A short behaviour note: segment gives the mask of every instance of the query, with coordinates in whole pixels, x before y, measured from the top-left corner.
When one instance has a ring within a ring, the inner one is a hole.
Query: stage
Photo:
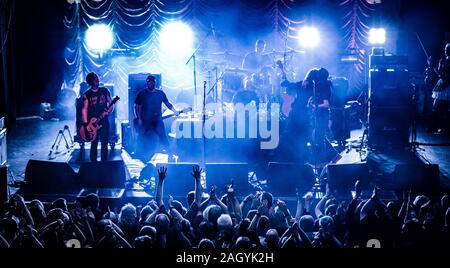
[[[414,166],[426,164],[438,164],[440,172],[439,193],[450,191],[450,181],[448,177],[450,170],[450,151],[447,146],[449,138],[441,135],[428,135],[419,127],[417,138],[417,146],[415,150],[365,150],[360,142],[363,130],[353,130],[345,148],[339,152],[340,158],[332,165],[346,167],[359,169],[358,165],[367,164],[370,171],[376,179],[368,187],[375,183],[382,188],[390,189],[400,178],[391,178],[398,165],[409,165]],[[73,121],[45,121],[38,117],[18,120],[16,127],[8,133],[8,184],[17,184],[25,179],[25,171],[29,160],[37,160],[59,163],[67,163],[75,172],[79,172],[81,165],[86,162],[81,160],[81,152],[78,144],[66,148],[64,139],[50,154],[51,149],[59,130],[68,125],[73,136]],[[272,162],[272,171],[265,169],[270,161],[248,162],[243,162],[239,159],[218,163],[214,161],[206,161],[214,174],[214,179],[203,178],[204,192],[208,192],[212,184],[229,183],[226,179],[216,174],[222,174],[234,178],[244,191],[240,191],[240,195],[244,196],[255,190],[264,190],[273,191],[275,196],[290,200],[295,200],[295,191],[284,188],[280,185],[292,183],[296,185],[311,184],[308,178],[302,177],[303,182],[281,181],[275,181],[271,175],[275,172],[282,172],[281,177],[286,178],[294,177],[293,173],[298,172],[302,173],[303,166],[295,166],[287,162]],[[180,197],[184,197],[186,193],[193,189],[192,179],[190,175],[191,166],[202,160],[175,158],[163,153],[157,153],[148,164],[135,158],[122,148],[119,140],[114,151],[110,151],[110,162],[123,162],[125,169],[125,185],[111,185],[132,191],[135,198],[143,197],[149,199],[154,195],[155,181],[153,177],[155,173],[155,167],[166,165],[176,168],[173,172],[177,174],[176,185],[167,182],[167,193]],[[84,160],[89,159],[89,146],[84,151]],[[251,187],[244,183],[247,173]],[[9,193],[13,193],[18,189],[10,186]],[[407,183],[403,177],[402,185]],[[303,191],[309,191],[307,186]],[[178,172],[185,172],[180,176]]]

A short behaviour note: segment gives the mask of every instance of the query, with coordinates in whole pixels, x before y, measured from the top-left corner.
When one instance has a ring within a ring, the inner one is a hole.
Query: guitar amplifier
[[[119,135],[117,129],[117,110],[119,109],[118,105],[121,105],[118,103],[111,114],[108,116],[109,126],[109,144],[113,144],[117,143],[119,139]],[[114,88],[114,84],[104,84],[103,86],[107,88],[111,95],[111,99],[115,96]]]
[[[157,89],[161,88],[162,84],[162,78],[161,74],[141,73],[132,73],[128,75],[128,118],[130,122],[134,119],[134,102],[138,93],[142,90],[147,88],[147,85],[146,80],[149,75],[151,75],[155,76],[156,80],[156,89]]]

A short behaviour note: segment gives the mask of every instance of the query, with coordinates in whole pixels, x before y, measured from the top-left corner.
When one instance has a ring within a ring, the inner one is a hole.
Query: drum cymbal
[[[222,51],[224,52],[217,52],[209,53],[210,55],[221,56],[225,56],[238,57],[241,55],[227,51]]]
[[[289,49],[291,50],[283,51],[276,51],[274,50],[265,54],[265,55],[274,56],[283,56],[285,52],[288,56],[288,54],[302,54],[306,52],[299,50]]]
[[[207,59],[201,58],[196,60],[201,63],[208,63],[209,64],[214,62],[215,61],[211,59]]]
[[[253,73],[253,71],[249,70],[242,69],[236,68],[227,68],[229,69],[225,69],[225,72],[243,73],[247,74],[249,73]]]

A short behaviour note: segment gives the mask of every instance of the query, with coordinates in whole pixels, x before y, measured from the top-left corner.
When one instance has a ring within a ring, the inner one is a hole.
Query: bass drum
[[[273,81],[274,76],[273,72],[273,68],[267,66],[262,68],[259,72],[252,74],[252,80],[258,94],[260,96],[261,102],[266,102],[272,101],[274,95],[273,88]]]
[[[222,78],[219,82],[219,86],[222,93],[223,101],[227,102],[231,102],[233,97],[235,93],[243,88],[244,75],[240,73],[232,72],[225,72]]]

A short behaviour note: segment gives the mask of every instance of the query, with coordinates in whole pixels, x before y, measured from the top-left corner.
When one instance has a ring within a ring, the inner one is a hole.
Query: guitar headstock
[[[115,96],[112,101],[111,104],[113,104],[117,102],[119,99],[120,101],[120,97],[119,96]]]
[[[281,60],[277,60],[276,63],[277,67],[281,69],[283,69],[283,64]]]
[[[180,113],[185,113],[189,112],[193,110],[192,107],[187,107],[189,108],[186,108],[180,111]]]

